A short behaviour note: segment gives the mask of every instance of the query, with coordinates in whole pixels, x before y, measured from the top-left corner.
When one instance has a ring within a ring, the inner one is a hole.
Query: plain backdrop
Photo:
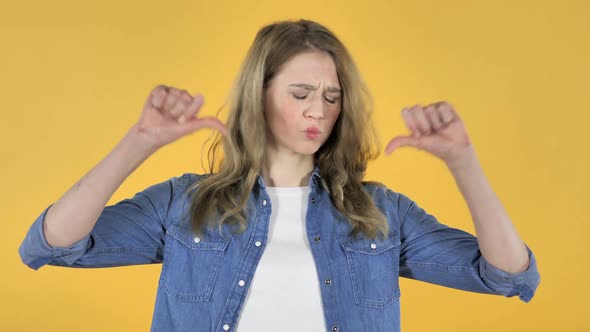
[[[22,263],[17,250],[33,220],[109,152],[137,120],[150,89],[161,83],[204,94],[203,116],[215,115],[225,99],[231,83],[259,27],[276,20],[306,18],[325,24],[339,36],[353,55],[375,98],[375,119],[383,149],[393,136],[409,133],[401,117],[402,107],[445,100],[451,103],[465,123],[487,177],[506,208],[520,234],[537,256],[542,281],[533,300],[527,304],[512,298],[461,291],[401,278],[403,331],[590,331],[587,300],[590,295],[588,283],[588,168],[588,102],[590,7],[586,1],[291,1],[282,3],[268,0],[254,1],[34,1],[2,1],[0,12],[0,166],[2,239],[0,253],[3,264],[0,286],[0,331],[147,331],[150,326],[161,264],[98,269],[81,269],[45,266],[35,272]],[[445,224],[475,233],[469,211],[449,171],[440,159],[406,146],[369,164],[367,179],[381,181],[390,188],[407,195]],[[129,177],[110,200],[110,205],[155,183],[186,172],[203,173],[207,163],[201,146],[211,136],[212,128],[184,137],[156,152]],[[226,109],[219,116],[225,123]]]

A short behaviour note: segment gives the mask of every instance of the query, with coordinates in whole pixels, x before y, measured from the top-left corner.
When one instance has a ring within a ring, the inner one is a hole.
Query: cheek
[[[340,115],[340,109],[337,109],[332,112],[331,112],[329,116],[330,116],[329,121],[330,119],[331,126],[333,126],[337,120]]]
[[[283,103],[275,105],[271,117],[271,125],[275,134],[282,136],[291,135],[297,131],[295,124],[299,123],[301,120],[301,111],[298,105],[289,101],[284,101]]]
[[[285,100],[280,107],[277,115],[279,121],[286,125],[290,125],[289,127],[301,120],[302,113],[301,106],[297,103],[290,100]]]

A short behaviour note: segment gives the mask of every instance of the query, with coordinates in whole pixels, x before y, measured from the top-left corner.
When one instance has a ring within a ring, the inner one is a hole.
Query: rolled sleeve
[[[169,210],[174,210],[176,200],[184,190],[192,173],[186,173],[181,176],[176,176],[150,186],[130,197],[105,207],[99,216],[92,230],[80,240],[68,247],[53,247],[48,243],[43,230],[43,225],[48,211],[54,203],[48,206],[36,219],[30,227],[18,250],[24,264],[35,270],[47,264],[56,266],[89,268],[161,263],[163,259],[164,244]]]
[[[493,289],[499,294],[509,297],[518,295],[521,300],[528,303],[533,297],[537,288],[540,283],[540,275],[538,271],[536,259],[534,254],[529,247],[525,244],[529,257],[529,266],[525,271],[513,274],[501,270],[491,264],[482,256],[479,262],[479,268],[480,276],[489,287]]]
[[[87,249],[89,241],[90,235],[89,233],[82,239],[68,247],[54,247],[50,245],[45,237],[43,229],[43,224],[48,211],[54,203],[52,203],[39,215],[30,227],[28,232],[25,238],[19,247],[19,252],[22,262],[31,268],[36,270],[54,260],[59,259],[67,264],[71,264],[81,257]]]
[[[522,301],[529,302],[533,297],[540,280],[536,259],[530,248],[526,246],[529,256],[529,265],[526,271],[513,274],[508,273],[490,264],[481,253],[477,237],[460,229],[452,227],[440,222],[436,217],[428,212],[407,196],[389,189],[387,193],[389,198],[389,206],[394,209],[398,221],[393,226],[399,227],[401,241],[400,258],[400,276],[448,287],[472,292],[501,295],[509,297],[518,295]]]

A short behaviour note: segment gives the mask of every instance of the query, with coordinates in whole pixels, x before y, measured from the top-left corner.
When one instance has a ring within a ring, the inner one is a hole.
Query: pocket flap
[[[192,232],[188,226],[180,226],[173,224],[171,224],[167,231],[168,234],[185,245],[191,249],[198,250],[215,250],[224,251],[227,246],[229,242],[229,239],[218,238],[214,238],[211,234],[207,234],[207,238],[201,238],[199,242],[195,241],[196,235]]]
[[[367,254],[379,254],[385,251],[401,244],[399,237],[393,238],[389,238],[384,240],[368,239],[358,239],[354,240],[348,237],[340,240],[339,241],[342,248],[347,251],[352,251]]]

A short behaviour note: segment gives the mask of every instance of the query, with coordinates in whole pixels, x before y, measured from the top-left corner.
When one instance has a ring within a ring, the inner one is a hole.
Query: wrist
[[[475,151],[472,146],[469,146],[465,152],[459,157],[455,159],[446,162],[447,167],[453,172],[468,169],[477,166],[479,162],[476,155]]]
[[[136,159],[141,160],[147,159],[150,155],[156,152],[159,148],[155,143],[151,142],[148,136],[141,132],[140,132],[138,124],[134,124],[128,131],[120,143],[122,149],[128,154],[132,156]]]

